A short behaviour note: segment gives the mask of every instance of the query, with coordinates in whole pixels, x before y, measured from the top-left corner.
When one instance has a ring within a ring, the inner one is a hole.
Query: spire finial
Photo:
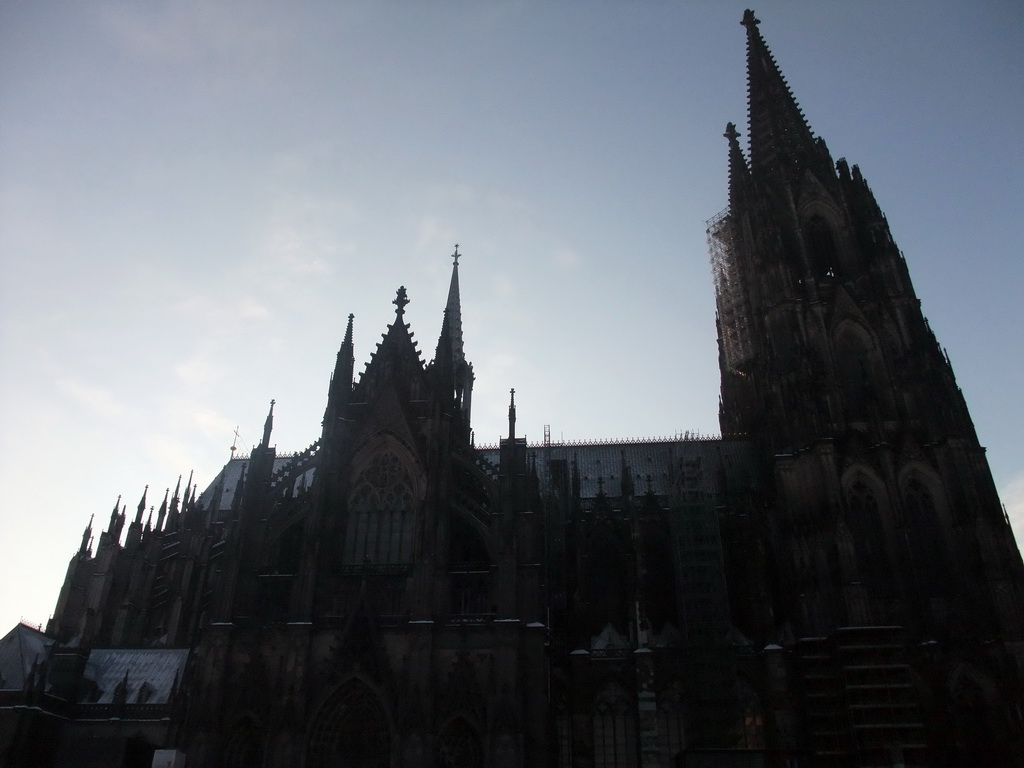
[[[450,345],[451,360],[457,365],[465,362],[465,358],[462,331],[461,304],[458,271],[458,259],[463,255],[458,252],[459,245],[457,243],[452,257],[454,262],[446,305],[442,334],[447,334],[447,341]],[[439,351],[441,342],[439,340]]]
[[[170,491],[168,487],[165,491],[165,495],[162,503],[158,511],[156,527],[157,530],[162,530],[164,521],[168,511],[168,499]]]
[[[270,409],[267,416],[264,427],[263,438],[261,444],[264,448],[269,447],[269,441],[273,425],[273,410],[276,401],[271,398],[270,405]]]
[[[148,490],[148,483],[144,489],[142,496],[138,505],[135,520],[137,524],[141,523],[141,518],[146,506],[146,497]]]
[[[742,205],[749,170],[738,141],[740,134],[734,123],[728,122],[724,135],[728,141],[729,173],[729,198],[730,210],[734,213],[738,213]]]
[[[83,555],[87,553],[92,535],[92,526],[94,517],[91,513],[89,522],[84,530],[79,553]]]
[[[117,529],[118,525],[121,495],[119,494],[112,511],[108,528],[108,531],[112,533]]]
[[[397,308],[396,314],[400,316],[404,315],[405,306],[409,303],[405,286],[400,286],[397,292],[396,298],[393,302]]]
[[[353,328],[354,314],[350,313],[348,316],[348,320],[345,334],[343,344],[352,345],[352,340]]]
[[[754,11],[750,9],[745,9],[741,24],[749,30],[756,27],[760,24],[760,20],[756,18]]]
[[[515,436],[516,412],[514,396],[516,391],[513,387],[510,391],[510,402],[508,414],[509,422],[509,440],[514,440]]]

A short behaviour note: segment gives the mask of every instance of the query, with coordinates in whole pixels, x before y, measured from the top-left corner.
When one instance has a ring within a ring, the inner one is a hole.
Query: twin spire
[[[426,380],[420,378],[424,372],[431,375],[439,392],[450,392],[456,406],[454,412],[446,405],[445,412],[459,413],[468,437],[468,420],[473,374],[464,352],[458,266],[461,254],[457,243],[454,248],[452,273],[441,331],[433,361],[425,371],[404,316],[409,299],[405,286],[400,286],[393,301],[396,311],[395,318],[356,384],[354,374],[353,315],[349,316],[344,340],[339,351],[330,387],[327,407],[324,416],[324,438],[333,431],[338,419],[342,418],[353,396],[360,402],[384,380],[397,376],[403,382],[402,390],[411,387],[410,392],[422,393]]]
[[[741,180],[749,174],[764,171],[777,171],[782,179],[792,179],[799,168],[819,153],[817,143],[803,113],[759,29],[760,21],[749,8],[744,13],[741,23],[747,31],[747,49],[749,160],[749,171],[737,139],[739,135],[734,124],[729,123],[725,135],[729,141],[730,175],[730,199],[734,202],[742,187]]]

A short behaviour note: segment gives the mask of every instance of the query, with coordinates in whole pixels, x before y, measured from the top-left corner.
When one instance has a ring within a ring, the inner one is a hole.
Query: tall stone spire
[[[458,261],[461,255],[458,251],[458,244],[454,244],[453,265],[449,291],[446,306],[447,323],[448,327],[447,331],[451,345],[453,360],[456,364],[465,361],[463,341],[460,291],[458,269]]]
[[[461,256],[458,243],[454,246],[452,274],[441,332],[434,358],[439,383],[443,389],[452,394],[460,422],[459,432],[468,442],[472,436],[470,427],[472,392],[474,377],[472,367],[466,359],[463,340],[460,288],[459,284],[458,261]]]
[[[510,402],[508,412],[509,432],[508,439],[513,442],[515,438],[516,420],[516,410],[514,397],[515,393],[515,389],[514,388],[510,390]]]
[[[112,534],[117,530],[120,510],[121,495],[119,494],[112,511],[109,523],[108,530]]]
[[[760,22],[751,9],[745,11],[741,24],[747,29],[747,50],[750,156],[751,169],[758,170],[770,165],[781,164],[785,167],[800,163],[801,159],[816,148],[814,136],[799,106],[758,28]]]
[[[354,356],[353,331],[354,314],[349,314],[343,341],[337,354],[336,363],[329,388],[328,403],[325,413],[325,429],[328,422],[339,416],[336,410],[348,404],[353,384]]]
[[[273,425],[273,411],[275,403],[275,399],[270,401],[270,408],[265,422],[262,440],[261,443],[261,447],[265,448],[269,447],[269,443]]]
[[[136,514],[134,522],[137,524],[141,524],[141,519],[146,507],[146,498],[148,490],[148,483],[144,489],[143,494],[137,507]]]
[[[80,555],[84,555],[88,553],[92,535],[92,526],[94,518],[92,514],[88,523],[83,532],[79,553]]]
[[[729,122],[723,135],[728,139],[729,149],[729,200],[730,210],[736,214],[744,205],[749,177],[749,170],[746,159],[740,147],[738,139],[740,135],[734,123]]]
[[[165,495],[162,503],[158,511],[157,521],[155,530],[162,530],[163,526],[168,510],[168,499],[170,491],[168,487],[165,491]]]

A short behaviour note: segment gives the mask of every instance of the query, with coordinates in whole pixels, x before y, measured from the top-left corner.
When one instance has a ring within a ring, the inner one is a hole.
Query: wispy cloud
[[[118,417],[124,415],[125,407],[116,397],[110,389],[92,383],[69,377],[62,377],[56,381],[57,389],[94,414],[103,417]]]
[[[415,247],[416,252],[434,253],[443,252],[445,248],[450,248],[457,239],[454,225],[448,220],[436,215],[426,215],[420,218],[417,228]]]
[[[557,266],[565,268],[573,268],[581,265],[585,262],[581,253],[574,249],[564,247],[555,250],[552,256],[552,260]]]
[[[159,466],[166,467],[171,471],[186,472],[194,467],[195,459],[195,454],[184,441],[165,433],[152,433],[142,438],[145,448]]]
[[[229,333],[239,329],[251,327],[253,322],[273,319],[274,315],[267,305],[252,295],[218,296],[197,290],[185,296],[180,297],[168,307],[170,312],[184,320],[195,322],[203,328],[208,335],[219,335],[218,332]]]
[[[174,366],[174,374],[186,386],[197,387],[219,381],[227,375],[229,368],[217,361],[217,349],[214,345],[194,353],[180,363]]]
[[[233,434],[236,426],[222,414],[208,409],[197,409],[192,411],[191,416],[192,421],[205,436],[214,439],[224,436]]]
[[[258,4],[248,3],[210,2],[203,0],[183,0],[182,2],[151,4],[123,3],[109,3],[102,7],[100,19],[114,38],[131,54],[142,59],[176,62],[216,54],[263,50],[276,45],[282,40],[281,27],[270,14],[258,12]]]
[[[340,247],[318,233],[309,231],[294,221],[280,219],[272,223],[264,242],[264,250],[270,258],[274,269],[280,272],[295,275],[324,275],[331,271],[332,257]]]

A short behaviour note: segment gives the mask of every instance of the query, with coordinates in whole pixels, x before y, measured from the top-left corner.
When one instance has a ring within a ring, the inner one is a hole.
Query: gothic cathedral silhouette
[[[330,383],[321,434],[305,451],[280,457],[272,445],[273,401],[260,444],[248,455],[234,455],[202,494],[190,482],[165,495],[154,520],[144,492],[130,524],[117,504],[94,549],[88,525],[45,633],[20,624],[0,642],[0,765],[369,768],[776,766],[1024,766],[1024,567],[951,365],[931,332],[885,217],[858,167],[834,158],[807,122],[749,10],[745,14],[750,128],[745,152],[735,125],[727,125],[729,205],[707,224],[716,289],[721,376],[720,438],[529,444],[516,434],[515,392],[510,394],[508,436],[495,447],[475,447],[470,426],[474,372],[464,347],[457,248],[434,357],[425,362],[403,317],[409,296],[398,288],[393,323],[357,378],[351,314]]]

